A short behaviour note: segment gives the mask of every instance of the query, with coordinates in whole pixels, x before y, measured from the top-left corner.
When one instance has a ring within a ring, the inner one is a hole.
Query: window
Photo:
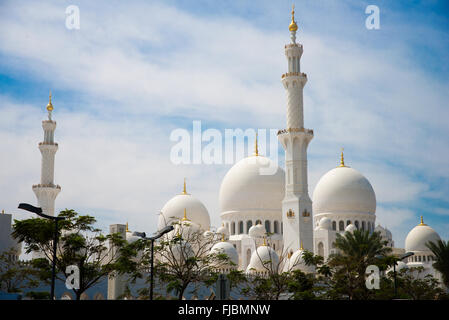
[[[261,224],[262,224],[262,221],[261,220],[257,220],[256,223],[256,225]]]
[[[336,225],[336,221],[333,221],[332,224],[332,230],[336,231],[337,230]]]
[[[277,234],[279,233],[279,225],[278,221],[274,221],[274,233]]]
[[[418,261],[421,262],[421,256],[418,256]]]
[[[355,226],[357,229],[358,231],[359,227],[359,221],[355,221]]]
[[[271,233],[271,222],[268,220],[266,220],[265,223],[265,228],[267,233]]]
[[[231,234],[234,235],[236,230],[235,229],[235,222],[232,222],[231,225]]]
[[[368,231],[372,232],[371,231],[371,222],[369,222],[367,223],[368,227]]]
[[[324,246],[322,242],[321,241],[318,245],[318,255],[322,257],[324,257]]]
[[[243,221],[239,221],[239,234],[243,234],[244,232],[244,228]]]
[[[339,231],[344,231],[344,223],[345,222],[341,221],[339,223]]]
[[[250,228],[252,227],[252,221],[250,220],[248,221],[247,222],[247,228],[246,233],[248,233]]]
[[[366,224],[365,221],[362,221],[362,231],[365,231]]]
[[[283,234],[283,223],[281,221],[281,234]]]
[[[347,220],[346,225],[347,226],[351,224],[351,221],[349,220]]]

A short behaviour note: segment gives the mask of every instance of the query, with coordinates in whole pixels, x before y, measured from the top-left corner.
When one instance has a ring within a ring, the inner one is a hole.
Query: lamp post
[[[144,236],[145,241],[146,240],[150,240],[151,242],[151,253],[150,268],[151,272],[150,277],[150,300],[153,300],[153,285],[154,279],[153,281],[154,261],[154,241],[158,239],[164,235],[165,234],[173,230],[175,228],[172,226],[168,226],[158,231],[156,235],[152,237],[145,237],[145,235],[143,232]]]
[[[394,296],[396,299],[397,295],[397,283],[396,266],[397,260],[395,260],[393,264],[393,268],[394,284]],[[402,261],[402,260],[406,258],[414,255],[414,253],[412,252],[406,252],[406,253],[400,256],[399,256],[398,260]],[[379,255],[375,257],[378,258],[382,258],[385,256]]]
[[[56,217],[47,215],[42,212],[42,208],[33,206],[29,204],[24,203],[20,203],[18,207],[19,208],[27,211],[32,212],[46,219],[54,221],[54,232],[53,247],[52,272],[51,291],[50,296],[51,300],[55,300],[54,290],[55,292],[55,286],[56,264],[56,254],[58,238],[58,221],[66,219],[63,217]]]

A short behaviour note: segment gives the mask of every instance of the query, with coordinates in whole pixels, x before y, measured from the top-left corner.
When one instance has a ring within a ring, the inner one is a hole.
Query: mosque
[[[326,258],[336,251],[334,244],[337,235],[357,229],[380,232],[383,238],[393,250],[393,254],[400,255],[410,251],[414,254],[398,265],[398,269],[421,265],[425,270],[424,274],[431,274],[441,280],[441,275],[431,266],[435,255],[425,246],[427,242],[441,240],[436,231],[424,223],[422,216],[420,223],[410,231],[405,241],[405,248],[395,248],[392,235],[388,229],[376,224],[376,195],[370,182],[362,173],[345,164],[343,150],[341,154],[340,163],[322,176],[315,188],[311,200],[308,190],[307,148],[314,136],[313,130],[304,128],[303,89],[307,81],[307,75],[301,71],[300,63],[304,48],[296,39],[297,25],[292,10],[292,18],[289,28],[291,41],[284,47],[288,68],[281,78],[287,97],[286,128],[278,131],[278,139],[285,151],[285,169],[279,167],[273,161],[259,153],[256,139],[254,154],[237,162],[227,173],[222,181],[219,193],[221,225],[217,229],[211,228],[210,215],[204,204],[192,194],[188,193],[185,181],[183,190],[164,205],[158,218],[159,229],[178,221],[187,221],[206,236],[215,233],[221,240],[210,250],[226,253],[238,269],[250,273],[255,272],[262,273],[267,271],[261,262],[269,260],[274,265],[283,260],[283,270],[299,269],[305,272],[314,272],[301,260],[305,249]],[[39,204],[47,214],[54,215],[54,200],[62,188],[53,181],[55,153],[58,147],[53,138],[56,124],[52,117],[51,95],[48,107],[48,120],[43,120],[44,140],[38,145],[42,155],[42,176],[40,184],[32,186]],[[123,279],[116,277],[108,282],[108,299],[115,299],[123,291]],[[139,238],[123,224],[110,225],[110,232],[119,232],[131,242]],[[276,168],[273,174],[265,174],[264,169],[268,166]]]

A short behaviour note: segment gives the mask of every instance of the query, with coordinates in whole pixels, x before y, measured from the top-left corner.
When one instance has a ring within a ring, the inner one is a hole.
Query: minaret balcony
[[[299,133],[301,132],[306,134],[314,136],[313,135],[314,133],[312,129],[298,128],[289,128],[287,129],[283,129],[279,130],[277,134],[278,136],[281,135],[289,133]]]
[[[61,189],[60,185],[50,184],[36,184],[32,186],[32,189],[39,188],[44,188],[59,189],[59,190]]]
[[[39,142],[39,146],[54,146],[58,147],[58,143],[46,142]]]
[[[284,74],[283,74],[281,78],[283,79],[287,77],[293,77],[291,76],[298,77],[305,77],[303,78],[307,79],[307,74],[299,72],[289,72]]]

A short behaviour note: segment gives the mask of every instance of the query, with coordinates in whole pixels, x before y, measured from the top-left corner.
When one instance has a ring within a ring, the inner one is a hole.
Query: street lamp
[[[396,299],[397,295],[397,281],[396,270],[396,266],[397,260],[395,260],[393,264],[393,268],[394,284],[394,296]],[[414,255],[414,253],[412,252],[406,252],[406,253],[400,256],[399,256],[398,260],[402,260],[401,261],[406,258]],[[378,258],[382,258],[385,256],[379,255],[375,257]]]
[[[54,290],[55,292],[55,286],[56,264],[56,255],[58,236],[58,221],[66,219],[63,217],[56,217],[47,215],[42,212],[42,208],[33,206],[29,204],[25,203],[20,203],[18,207],[19,208],[27,211],[32,212],[46,219],[53,220],[55,225],[54,228],[53,253],[52,272],[51,291],[50,296],[51,300],[55,300]]]
[[[143,236],[145,240],[150,240],[151,242],[151,269],[150,282],[150,300],[153,300],[153,282],[154,258],[154,241],[158,239],[164,235],[165,234],[175,229],[174,228],[171,224],[170,226],[165,227],[157,232],[157,234],[152,237],[145,237],[145,233],[143,233]]]

